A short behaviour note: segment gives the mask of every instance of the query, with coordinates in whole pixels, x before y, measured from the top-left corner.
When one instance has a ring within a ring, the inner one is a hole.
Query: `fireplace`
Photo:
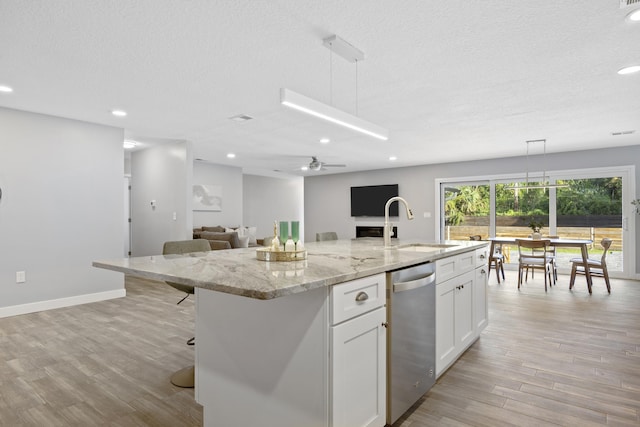
[[[356,226],[356,238],[367,237],[383,237],[383,226]],[[397,226],[393,226],[393,233],[394,233],[392,237],[397,238]]]

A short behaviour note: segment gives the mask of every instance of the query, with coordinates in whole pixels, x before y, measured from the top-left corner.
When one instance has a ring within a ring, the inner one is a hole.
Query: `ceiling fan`
[[[346,167],[346,165],[344,164],[329,164],[319,161],[317,157],[312,155],[312,159],[308,166],[308,169],[313,171],[317,171],[324,170],[329,167]]]

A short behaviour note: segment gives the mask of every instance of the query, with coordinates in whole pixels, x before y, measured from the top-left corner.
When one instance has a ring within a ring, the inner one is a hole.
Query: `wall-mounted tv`
[[[385,215],[384,208],[386,203],[390,198],[398,196],[398,184],[384,185],[367,186],[351,187],[351,216],[358,217],[382,217]],[[389,216],[398,216],[398,203],[396,202],[391,204],[389,212]]]

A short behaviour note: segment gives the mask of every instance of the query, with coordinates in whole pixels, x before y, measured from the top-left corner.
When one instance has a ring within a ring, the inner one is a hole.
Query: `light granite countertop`
[[[94,261],[93,266],[147,278],[191,285],[201,288],[253,298],[266,300],[327,286],[450,256],[486,246],[489,242],[477,241],[453,241],[433,242],[417,240],[400,240],[394,243],[394,248],[385,249],[381,238],[364,238],[360,239],[305,243],[308,258],[302,261],[272,262],[257,260],[256,248],[234,249],[195,253],[184,255],[161,255]],[[429,245],[441,245],[446,247],[422,247],[422,251],[403,250],[399,249],[416,244]]]

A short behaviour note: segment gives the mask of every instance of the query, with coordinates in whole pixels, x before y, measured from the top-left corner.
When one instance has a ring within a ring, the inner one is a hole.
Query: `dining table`
[[[588,246],[592,244],[594,240],[586,239],[547,238],[546,237],[538,240],[548,240],[550,246],[559,247],[567,247],[580,248],[581,252],[587,285],[589,293],[592,294],[592,278],[589,267],[588,260]],[[503,236],[498,236],[496,237],[490,237],[487,239],[491,242],[490,247],[490,254],[494,253],[496,243],[497,244],[504,244],[502,245],[516,244],[518,240],[533,240],[530,238],[522,238]]]

